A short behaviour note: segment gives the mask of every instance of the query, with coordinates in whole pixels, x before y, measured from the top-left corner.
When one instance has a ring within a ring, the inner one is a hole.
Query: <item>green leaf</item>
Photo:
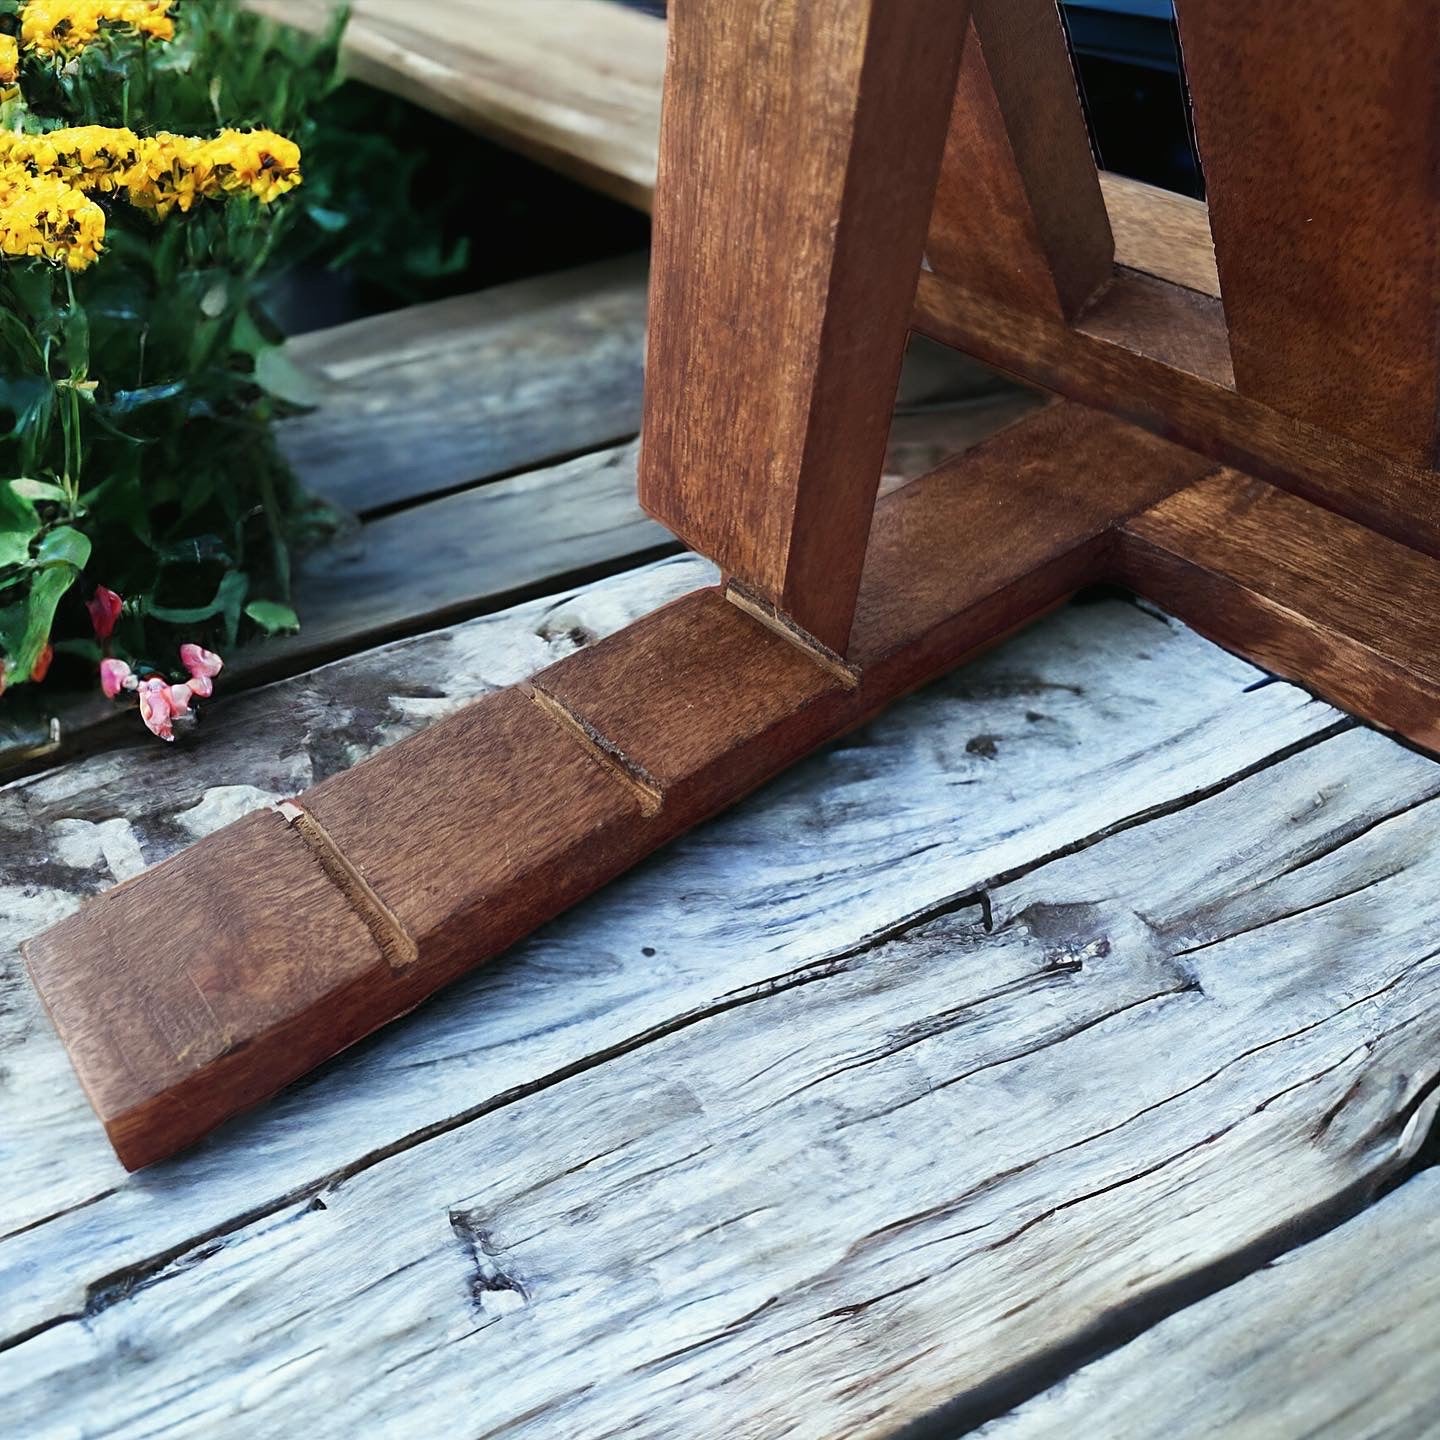
[[[322,391],[314,379],[303,371],[290,359],[282,346],[272,346],[259,351],[255,357],[255,380],[268,393],[291,404],[308,408],[316,407],[322,399]]]
[[[0,568],[23,564],[29,559],[31,542],[40,529],[40,524],[32,503],[19,494],[9,485],[0,486]]]
[[[248,578],[243,572],[234,571],[227,574],[220,583],[214,599],[208,606],[179,609],[150,605],[148,613],[153,617],[167,623],[179,625],[199,625],[218,616],[225,617],[227,641],[232,643],[249,583]]]
[[[80,532],[70,527],[62,526],[49,532],[42,541],[36,556],[37,563],[44,567],[66,565],[80,571],[88,564],[92,550],[91,541]]]
[[[79,577],[79,571],[69,564],[56,564],[38,572],[31,586],[26,605],[25,629],[16,652],[11,658],[12,677],[20,681],[27,680],[50,636],[56,610],[61,599]]]
[[[48,501],[65,503],[69,498],[64,488],[54,483],[28,478],[18,478],[9,482],[10,489],[18,496],[27,501]]]
[[[267,633],[271,635],[284,631],[298,631],[300,627],[299,619],[295,611],[289,606],[274,601],[254,601],[245,607],[244,613]]]
[[[89,367],[91,338],[90,322],[86,310],[77,303],[68,308],[65,317],[63,335],[63,353],[72,377],[78,379],[86,375]]]

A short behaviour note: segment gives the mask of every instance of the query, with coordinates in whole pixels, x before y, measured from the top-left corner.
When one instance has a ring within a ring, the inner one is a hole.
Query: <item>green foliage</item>
[[[271,426],[287,404],[304,399],[258,301],[279,252],[306,223],[305,190],[267,207],[247,196],[164,219],[106,196],[107,244],[102,260],[78,274],[39,260],[0,262],[0,647],[9,684],[24,683],[52,634],[64,653],[90,654],[85,600],[98,583],[122,594],[128,605],[114,644],[120,655],[171,670],[180,640],[228,646],[244,635],[290,628],[291,551],[325,534],[329,512],[305,496],[277,451]],[[88,123],[206,136],[226,127],[272,129],[313,147],[317,113],[338,82],[339,19],[329,34],[310,40],[243,11],[231,0],[183,0],[175,41],[164,45],[113,34],[61,67],[27,60],[22,97],[1,107],[0,124],[33,131]],[[16,0],[0,0],[0,20],[16,11]]]

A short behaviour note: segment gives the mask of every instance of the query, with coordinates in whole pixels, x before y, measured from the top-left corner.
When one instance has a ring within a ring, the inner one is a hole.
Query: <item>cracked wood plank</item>
[[[296,680],[216,702],[197,745],[173,755],[150,746],[95,758],[0,789],[0,1071],[0,1163],[10,1178],[0,1209],[0,1260],[0,1335],[13,1335],[82,1310],[108,1277],[144,1267],[354,1163],[358,1155],[404,1146],[713,1003],[717,996],[865,942],[902,918],[1138,815],[1217,785],[1336,724],[1336,713],[1283,684],[1252,688],[1257,672],[1185,631],[1119,601],[1067,610],[984,661],[958,672],[772,785],[761,796],[684,841],[487,969],[189,1155],[136,1181],[125,1181],[19,968],[15,947],[93,894],[255,807],[300,791],[486,691],[512,683],[714,575],[687,556],[552,600],[354,657]],[[1161,702],[1154,692],[1156,674],[1184,678]]]
[[[399,1149],[352,1132],[353,1162],[90,1290],[84,1309],[41,1327],[0,1356],[5,1412],[38,1434],[64,1433],[103,1412],[113,1434],[210,1432],[220,1416],[320,1433],[439,1434],[461,1418],[482,1435],[879,1436],[943,1407],[957,1432],[1128,1325],[1181,1305],[1329,1222],[1410,1159],[1434,1112],[1440,965],[1434,947],[1440,860],[1433,847],[1440,767],[1346,721],[1194,799],[1187,785],[1158,816],[1114,822],[989,883],[983,904],[971,851],[983,822],[962,789],[1049,722],[1070,681],[1063,668],[991,735],[995,759],[966,743],[978,697],[938,685],[662,857],[535,941],[517,963],[560,966],[567,948],[613,977],[676,957],[711,968],[705,1000],[625,1044],[607,1015],[609,1049]],[[1144,633],[1147,655],[1186,633],[1114,604],[1066,613],[1028,639],[1056,656],[1113,616]],[[459,1035],[436,1039],[424,1016],[374,1048],[397,1074],[446,1066]],[[158,1209],[184,1198],[183,1164],[156,1176]],[[233,1163],[266,1163],[243,1133],[227,1137]],[[72,1214],[66,1255],[109,1199]],[[994,686],[1025,641],[976,668]],[[936,767],[904,775],[874,762],[909,757]],[[40,1252],[25,1269],[33,1285],[62,1254]],[[1040,694],[1047,722],[1023,719]]]
[[[1118,1440],[1273,1440],[1300,1436],[1411,1437],[1440,1433],[1440,1373],[1434,1343],[1440,1328],[1440,1170],[1430,1169],[1409,1180],[1374,1206],[1309,1245],[1287,1252],[1263,1270],[1185,1310],[977,1432],[985,1440],[1038,1440],[1087,1434]]]

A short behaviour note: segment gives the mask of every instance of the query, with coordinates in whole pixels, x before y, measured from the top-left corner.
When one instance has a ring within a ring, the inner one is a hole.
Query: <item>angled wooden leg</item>
[[[1241,395],[1415,465],[1434,464],[1440,379],[1440,299],[1435,283],[1440,245],[1435,87],[1440,68],[1440,24],[1433,5],[1408,0],[1312,5],[1241,0],[1179,0],[1177,16],[1194,109],[1237,387]]]
[[[970,0],[682,0],[673,7],[657,199],[646,408],[640,475],[640,501],[657,519],[723,567],[753,596],[834,653],[847,646]]]

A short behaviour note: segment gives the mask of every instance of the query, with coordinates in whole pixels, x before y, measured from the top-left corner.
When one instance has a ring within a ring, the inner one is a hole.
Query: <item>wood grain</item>
[[[899,715],[645,871],[532,952],[521,991],[533,1004],[568,989],[555,969],[650,979],[641,945],[690,968],[714,1001],[491,1105],[475,1103],[514,1047],[496,1043],[495,991],[475,996],[467,1030],[441,1028],[442,1008],[415,1019],[406,1042],[351,1061],[412,1088],[450,1067],[455,1120],[374,1152],[368,1130],[349,1139],[355,1162],[155,1263],[142,1283],[99,1286],[84,1318],[62,1318],[0,1355],[0,1386],[14,1424],[59,1432],[100,1406],[119,1437],[161,1424],[195,1435],[243,1405],[247,1426],[295,1425],[322,1436],[372,1429],[418,1438],[462,1418],[517,1435],[882,1436],[950,1401],[954,1434],[1036,1374],[1217,1287],[1331,1220],[1338,1200],[1370,1192],[1407,1162],[1425,1126],[1405,1123],[1432,1081],[1440,970],[1434,957],[1436,767],[1358,729],[1251,768],[1165,809],[999,880],[971,856],[966,818],[1015,827],[1015,811],[966,798],[992,764],[963,746],[985,686],[923,696],[904,732]],[[1101,711],[1107,665],[1084,660],[1093,610],[1036,669],[1039,651],[995,659],[986,682],[1031,681],[998,748],[1043,745],[1023,709],[1067,700],[1039,686],[1096,680]],[[1119,713],[1141,724],[1168,709],[1151,656],[1194,644],[1182,631],[1132,611],[1145,633],[1126,663],[1153,703]],[[177,1171],[147,1207],[159,1219],[202,1187]],[[868,770],[885,756],[935,775],[939,794]],[[836,874],[833,828],[873,840]],[[1244,742],[1254,729],[1235,720],[1207,730],[1211,747]],[[776,834],[796,836],[778,866],[754,863]],[[897,883],[920,863],[935,867],[924,896]],[[822,900],[844,895],[850,919],[832,931]],[[901,836],[934,849],[891,866]],[[931,807],[965,811],[936,836]],[[615,1023],[594,989],[595,1024]]]
[[[1434,465],[1440,368],[1437,284],[1440,280],[1440,214],[1435,203],[1440,134],[1434,87],[1440,67],[1440,28],[1430,7],[1401,0],[1328,6],[1318,32],[1315,12],[1303,4],[1252,5],[1241,0],[1182,0],[1177,9],[1239,390],[1267,406],[1417,466]]]
[[[1063,319],[1074,317],[1111,279],[1115,249],[1059,11],[1052,0],[975,0],[953,107],[926,250],[930,266],[950,280],[1009,305]]]
[[[625,1050],[760,988],[782,968],[800,971],[988,880],[1226,786],[1334,728],[1336,713],[1285,684],[1257,685],[1258,672],[1184,629],[1117,598],[1064,609],[974,665],[950,674],[628,876],[416,1012],[175,1161],[128,1180],[109,1148],[19,962],[16,946],[97,892],[171,856],[234,818],[297,793],[693,590],[715,584],[713,568],[690,555],[362,654],[259,691],[218,697],[200,741],[180,763],[154,746],[93,756],[0,789],[0,1166],[0,1346],[153,1272],[156,1260],[233,1229],[235,1216],[272,1213],[368,1156],[398,1152]],[[1378,746],[1363,768],[1376,806],[1397,795],[1416,756]]]
[[[1122,573],[1126,583],[1187,618],[1202,633],[1244,653],[1273,672],[1297,680],[1350,711],[1440,753],[1440,653],[1433,620],[1440,593],[1440,564],[1416,551],[1237,472],[1225,469],[1133,518],[1124,529]]]
[[[382,979],[387,964],[375,936],[336,890],[315,857],[276,813],[262,811],[198,844],[150,874],[118,886],[39,939],[26,950],[30,973],[121,1162],[135,1170],[193,1141],[234,1109],[256,1102],[322,1059],[313,1028],[294,1026],[294,1016],[321,1007],[334,1023],[332,1038],[344,1034],[357,1001]]]
[[[274,1063],[259,1026],[301,1064],[313,1064],[395,1016],[820,745],[1056,604],[1095,573],[1118,521],[1196,477],[1206,466],[1196,457],[1093,411],[1061,405],[1004,430],[969,456],[888,495],[878,508],[854,653],[860,682],[846,680],[715,593],[686,597],[535,681],[574,723],[564,724],[523,690],[510,689],[483,700],[400,746],[299,796],[294,805],[318,827],[307,833],[340,893],[351,901],[350,876],[362,882],[366,922],[377,906],[413,958],[347,993],[346,1004],[286,985],[283,950],[256,956],[257,1007],[226,1073],[255,1059],[255,1072],[230,1083],[237,1110],[299,1073]],[[163,968],[152,981],[141,937],[80,915],[35,948],[41,993],[68,992],[69,975],[100,972],[132,975],[138,1003],[165,1007],[174,981]],[[120,1141],[122,1160],[151,1159],[177,1144],[177,1122],[157,1104],[131,1106]],[[134,1090],[183,1106],[184,1092],[144,1049],[106,1056]],[[945,565],[956,536],[991,534],[1003,526],[1007,543],[989,548],[986,564]],[[279,869],[255,886],[255,904],[279,913],[290,878]],[[153,887],[161,902],[205,882],[162,869]],[[64,1026],[83,1068],[91,1048],[82,1005]],[[1104,485],[1071,487],[1074,463],[1089,464]],[[207,1089],[196,1113],[213,1125],[222,1096]],[[111,1036],[107,1005],[99,1005],[93,1023]],[[138,879],[129,893],[142,906],[150,887]],[[104,1085],[82,1068],[92,1091]]]
[[[1234,390],[1220,304],[1197,292],[1124,270],[1077,327],[1063,327],[960,291],[935,274],[922,274],[917,297],[916,328],[1018,377],[1071,398],[1113,411],[1225,463],[1272,482],[1429,554],[1440,555],[1440,495],[1433,472],[1404,464],[1390,456],[1274,410]]]
[[[353,0],[345,50],[351,73],[513,148],[639,208],[648,208],[653,194],[664,52],[664,24],[620,6],[588,0],[544,0],[519,6],[509,0]],[[328,24],[335,7],[330,0],[244,0],[248,7],[283,23],[317,30]]]
[[[682,7],[672,21],[656,222],[640,499],[647,511],[834,653],[846,651],[907,333],[908,321],[968,10],[965,0],[919,0],[905,7],[850,0],[819,8],[790,1],[740,0],[735,5]]]
[[[464,488],[512,472],[530,470],[629,439],[640,430],[648,266],[641,255],[526,280],[334,327],[289,340],[285,353],[310,383],[316,408],[279,426],[283,453],[311,489],[360,516]]]
[[[1287,1253],[1272,1265],[1158,1325],[1116,1353],[1081,1370],[976,1434],[984,1440],[1034,1440],[1089,1431],[1119,1440],[1204,1440],[1219,1433],[1240,1440],[1319,1434],[1421,1436],[1440,1430],[1433,1335],[1440,1326],[1440,1172],[1430,1168],[1325,1237]]]
[[[1112,172],[1100,171],[1099,182],[1113,230],[1116,263],[1216,298],[1220,296],[1219,278],[1206,203]]]

